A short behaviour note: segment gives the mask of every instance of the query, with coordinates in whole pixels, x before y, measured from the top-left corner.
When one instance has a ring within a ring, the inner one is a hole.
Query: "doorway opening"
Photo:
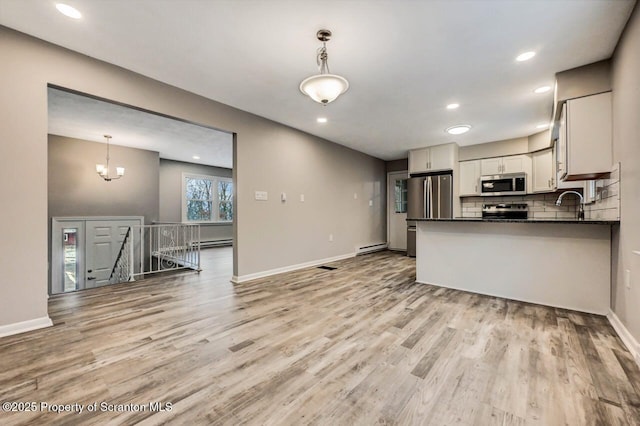
[[[110,262],[109,271],[113,269],[113,251],[108,246],[121,244],[124,230],[140,225],[161,227],[199,225],[198,245],[209,250],[225,250],[229,253],[234,242],[235,192],[233,165],[234,133],[221,130],[56,86],[48,85],[49,120],[48,125],[48,205],[50,222],[50,294],[57,294],[105,285],[105,277],[98,275],[108,268],[100,263]],[[125,168],[122,179],[107,181],[96,172],[96,165],[104,164],[106,153],[105,134],[110,135],[110,164]],[[233,275],[233,255],[230,262],[214,262],[202,265],[203,270],[209,267],[221,268],[220,274]],[[137,273],[147,272],[149,254],[135,258]],[[165,251],[150,263],[169,260]],[[133,217],[141,220],[125,226],[121,221]],[[120,224],[98,223],[101,219],[120,221]],[[221,256],[202,256],[203,261]]]

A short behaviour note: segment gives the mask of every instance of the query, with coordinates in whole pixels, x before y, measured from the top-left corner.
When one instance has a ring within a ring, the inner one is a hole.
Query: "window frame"
[[[220,203],[218,187],[219,182],[227,182],[231,183],[233,188],[231,198],[232,205],[235,194],[235,188],[232,178],[226,177],[188,173],[182,172],[181,195],[181,215],[182,223],[189,224],[233,224],[233,218],[230,220],[221,220],[217,219],[219,214],[219,207]],[[197,221],[188,220],[187,215],[187,207],[188,203],[187,194],[187,179],[198,179],[211,181],[212,185],[212,208],[211,212],[212,216],[212,220],[201,220]],[[235,210],[233,216],[235,216]]]

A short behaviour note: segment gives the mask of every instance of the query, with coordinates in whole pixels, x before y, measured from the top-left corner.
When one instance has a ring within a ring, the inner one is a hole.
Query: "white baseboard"
[[[636,339],[632,335],[612,310],[611,309],[607,315],[607,317],[610,323],[631,354],[638,365],[640,366],[640,345]]]
[[[13,335],[30,331],[38,329],[52,326],[53,324],[50,318],[48,316],[34,319],[21,322],[0,326],[0,337],[3,337]]]
[[[298,264],[274,269],[250,274],[239,276],[232,276],[231,282],[236,284],[252,280],[266,277],[278,274],[297,270],[320,265],[345,259],[355,257],[355,253],[346,254],[337,256]]]

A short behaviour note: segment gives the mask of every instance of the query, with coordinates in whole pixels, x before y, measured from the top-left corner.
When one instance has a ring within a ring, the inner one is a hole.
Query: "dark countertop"
[[[588,220],[566,219],[501,219],[489,218],[485,219],[481,218],[451,218],[441,219],[417,218],[409,219],[408,217],[407,221],[426,222],[461,222],[480,223],[484,222],[505,223],[546,223],[569,224],[586,224],[609,225],[616,225],[620,224],[620,220]]]

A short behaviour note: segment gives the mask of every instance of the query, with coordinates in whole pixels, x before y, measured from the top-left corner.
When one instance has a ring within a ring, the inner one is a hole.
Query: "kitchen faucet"
[[[563,198],[566,194],[572,193],[578,196],[580,200],[578,215],[578,220],[584,220],[584,200],[583,195],[576,191],[565,191],[559,196],[556,202],[556,206],[560,206]]]

